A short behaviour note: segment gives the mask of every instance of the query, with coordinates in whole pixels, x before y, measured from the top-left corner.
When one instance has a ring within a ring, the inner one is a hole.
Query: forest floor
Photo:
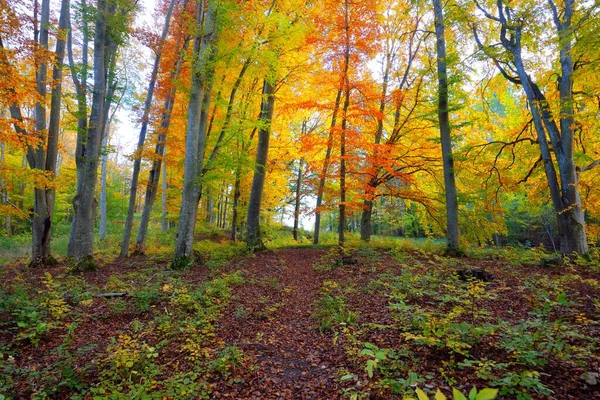
[[[571,261],[561,267],[543,267],[490,258],[447,258],[437,254],[412,249],[382,248],[365,245],[349,249],[342,257],[335,248],[281,248],[250,255],[229,252],[231,259],[217,264],[206,263],[184,271],[170,271],[166,259],[139,256],[101,264],[97,273],[69,274],[67,264],[41,271],[14,264],[3,269],[0,303],[0,397],[15,398],[191,398],[274,399],[399,398],[414,396],[415,386],[433,394],[438,387],[449,396],[452,386],[466,393],[473,386],[498,388],[502,399],[600,399],[600,356],[598,346],[600,335],[600,268]],[[453,273],[464,269],[484,269],[486,282]]]

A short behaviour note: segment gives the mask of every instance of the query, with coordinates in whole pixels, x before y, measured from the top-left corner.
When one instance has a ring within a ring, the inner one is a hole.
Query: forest
[[[600,180],[600,0],[0,0],[0,399],[470,399],[600,399],[600,191],[594,182]]]

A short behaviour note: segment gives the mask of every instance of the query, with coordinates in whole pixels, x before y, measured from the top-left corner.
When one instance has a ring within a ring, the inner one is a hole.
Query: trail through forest
[[[0,324],[2,393],[18,400],[42,395],[52,398],[137,398],[141,394],[150,399],[335,399],[350,398],[399,399],[413,395],[416,386],[432,394],[439,388],[448,395],[453,387],[467,393],[473,386],[498,388],[502,398],[563,399],[599,399],[597,380],[600,364],[597,349],[599,327],[600,269],[569,261],[561,267],[540,266],[537,252],[481,255],[454,259],[421,249],[377,248],[369,244],[347,249],[342,257],[337,247],[279,248],[249,255],[237,253],[236,247],[216,239],[203,241],[202,262],[184,271],[169,270],[167,260],[143,256],[107,261],[95,272],[73,274],[66,263],[47,270],[30,270],[22,264],[9,265],[2,273]]]
[[[233,301],[223,318],[219,334],[226,342],[238,345],[251,360],[256,361],[256,369],[250,372],[249,384],[230,387],[214,394],[218,397],[245,398],[339,398],[336,372],[343,363],[344,355],[339,348],[331,346],[330,338],[324,338],[315,327],[315,323],[310,317],[322,283],[313,268],[323,254],[323,250],[307,249],[284,249],[279,251],[260,254],[244,266],[253,278],[252,283],[239,287],[236,291],[239,300]],[[236,315],[236,309],[238,314],[245,314],[242,322]]]

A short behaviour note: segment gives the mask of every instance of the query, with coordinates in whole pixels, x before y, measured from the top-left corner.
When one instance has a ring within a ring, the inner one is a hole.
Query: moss
[[[95,272],[97,271],[97,266],[93,257],[93,256],[89,255],[84,257],[76,262],[72,269],[69,271],[72,273]]]
[[[41,268],[55,266],[58,264],[58,261],[51,255],[47,257],[39,257],[31,260],[29,264],[28,265],[29,268]]]
[[[175,257],[170,265],[170,268],[174,270],[182,270],[191,267],[193,264],[194,260],[192,255],[188,255],[186,256],[181,256]]]

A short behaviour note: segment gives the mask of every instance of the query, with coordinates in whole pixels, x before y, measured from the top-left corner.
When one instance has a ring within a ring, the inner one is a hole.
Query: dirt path
[[[337,371],[345,363],[345,355],[338,345],[334,347],[331,336],[320,334],[311,316],[313,305],[322,283],[312,267],[323,254],[323,250],[311,249],[284,249],[259,254],[242,265],[248,272],[248,282],[236,289],[235,298],[220,322],[219,337],[229,344],[238,346],[247,357],[242,371],[236,371],[235,376],[242,375],[239,384],[230,380],[229,384],[218,383],[214,394],[214,398],[285,399],[333,399],[340,398],[337,382]]]

